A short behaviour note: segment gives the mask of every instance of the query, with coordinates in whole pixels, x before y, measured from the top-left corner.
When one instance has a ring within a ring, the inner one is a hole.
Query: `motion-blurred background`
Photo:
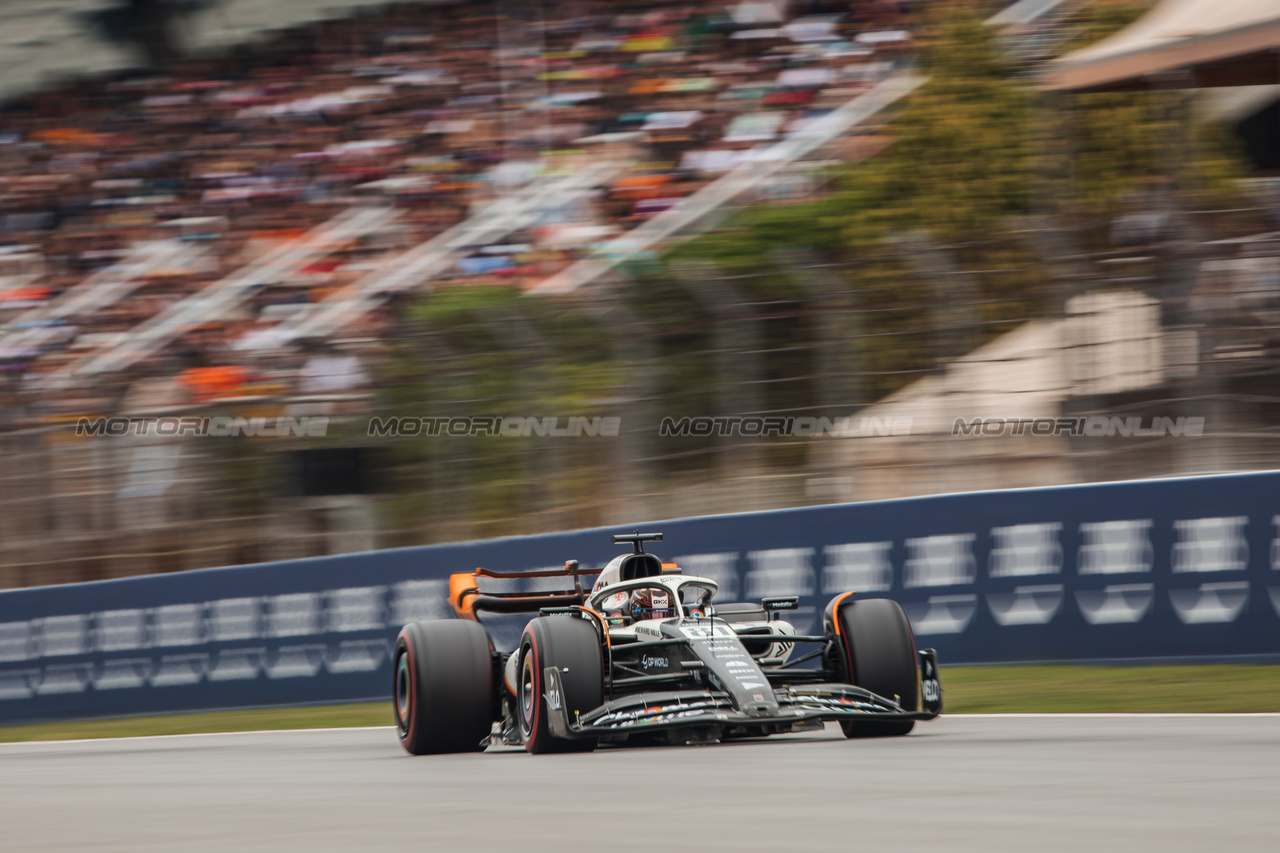
[[[784,0],[689,2],[566,0],[380,3],[224,0],[2,0],[0,25],[0,587],[29,586],[662,518],[946,492],[1267,468],[1280,462],[1280,8],[1271,0],[1022,0]],[[370,436],[370,417],[621,417],[618,437]],[[324,436],[76,436],[80,417],[329,417]],[[1204,418],[1203,436],[953,435],[955,419]],[[735,415],[847,419],[845,436],[660,436],[661,420]]]

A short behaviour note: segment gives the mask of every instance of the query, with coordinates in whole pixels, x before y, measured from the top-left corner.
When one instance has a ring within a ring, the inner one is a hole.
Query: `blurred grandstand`
[[[909,151],[910,131],[891,122],[926,78],[921,59],[943,36],[924,2],[613,3],[600,0],[373,4],[337,15],[309,3],[271,4],[271,18],[239,1],[197,5],[180,16],[183,56],[147,70],[119,46],[88,48],[78,78],[36,76],[43,59],[11,78],[0,130],[0,450],[5,513],[0,518],[0,586],[41,584],[671,516],[961,490],[1274,466],[1278,454],[1274,387],[1280,272],[1276,203],[1262,162],[1228,199],[1154,177],[1102,214],[1054,202],[1062,183],[1088,179],[1042,167],[1035,199],[1006,224],[979,234],[905,228],[851,252],[767,229],[792,212],[817,235],[847,194],[855,164]],[[621,416],[619,439],[370,436],[370,416]],[[1084,3],[978,4],[1014,76],[1026,80],[1088,30]],[[76,437],[82,416],[329,417],[324,438]],[[1073,436],[953,437],[954,419],[1090,417],[1206,417],[1206,436],[1194,441]],[[705,415],[845,419],[846,437],[658,436],[661,420]],[[1053,151],[1060,112],[1045,115],[1040,146]],[[51,27],[55,45],[92,38]],[[1155,158],[1177,174],[1175,150]],[[1262,95],[1241,122],[1268,108]]]

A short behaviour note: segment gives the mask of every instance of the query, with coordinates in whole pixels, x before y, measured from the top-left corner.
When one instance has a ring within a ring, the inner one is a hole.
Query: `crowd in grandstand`
[[[272,347],[275,321],[325,298],[396,254],[464,220],[488,202],[541,175],[570,169],[601,146],[621,146],[633,164],[578,204],[544,211],[541,220],[491,245],[477,246],[445,276],[461,282],[502,281],[525,286],[557,271],[602,242],[676,205],[701,187],[864,90],[911,48],[912,8],[897,2],[645,4],[641,12],[604,0],[546,0],[536,21],[488,3],[402,4],[356,18],[312,24],[224,56],[186,59],[165,72],[87,81],[26,96],[4,107],[0,130],[0,355],[9,402],[46,414],[120,405],[112,395],[129,386],[132,405],[171,403],[253,391],[297,391],[314,372],[317,353]],[[112,382],[89,389],[39,383],[161,313],[355,205],[390,205],[399,214],[392,225],[358,235],[254,290],[234,312],[201,318],[177,340]],[[189,249],[137,268],[139,245],[170,240]],[[84,289],[111,286],[84,311],[50,311]],[[385,316],[374,313],[354,337],[376,339]]]

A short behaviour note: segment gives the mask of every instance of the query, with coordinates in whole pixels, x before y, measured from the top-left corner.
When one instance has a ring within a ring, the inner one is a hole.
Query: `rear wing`
[[[469,573],[454,573],[450,577],[449,603],[458,618],[478,621],[478,612],[509,613],[536,613],[544,608],[578,606],[585,603],[587,595],[581,580],[583,575],[599,575],[599,570],[581,571],[577,560],[568,560],[563,569],[526,572],[500,572],[479,568]],[[527,578],[562,578],[566,580],[567,589],[532,592],[480,592],[476,579],[483,577],[502,580],[515,580]]]

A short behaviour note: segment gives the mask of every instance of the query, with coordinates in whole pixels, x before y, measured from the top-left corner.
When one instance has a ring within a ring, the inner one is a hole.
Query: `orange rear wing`
[[[581,581],[582,575],[598,575],[600,570],[581,571],[577,560],[566,561],[564,569],[527,572],[498,572],[477,567],[473,572],[451,574],[448,602],[458,618],[478,621],[477,612],[512,613],[535,613],[544,608],[577,606],[585,603],[587,593]],[[560,577],[573,581],[570,589],[530,592],[481,592],[476,580],[482,577],[503,580]]]

